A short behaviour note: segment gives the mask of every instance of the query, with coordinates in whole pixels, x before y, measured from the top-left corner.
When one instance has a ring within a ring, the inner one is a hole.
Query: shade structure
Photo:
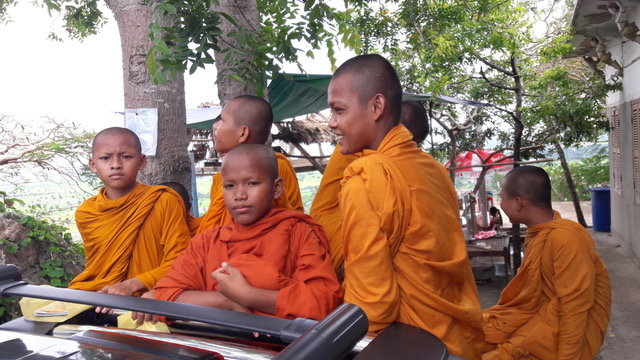
[[[473,178],[479,177],[482,170],[482,166],[475,166],[473,165],[492,164],[496,164],[490,167],[486,174],[495,173],[505,173],[513,169],[513,160],[503,153],[492,150],[484,149],[474,149],[476,150],[465,151],[456,155],[455,164],[451,165],[449,160],[443,165],[447,168],[463,168],[455,170],[457,176]]]

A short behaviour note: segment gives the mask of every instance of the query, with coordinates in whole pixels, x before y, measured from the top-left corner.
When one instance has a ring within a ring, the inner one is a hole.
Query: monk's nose
[[[337,122],[336,117],[334,112],[332,110],[330,119],[328,125],[328,126],[333,129],[337,127]]]
[[[246,193],[247,192],[243,190],[245,189],[238,189],[235,193],[235,200],[238,201],[246,200],[247,196]]]

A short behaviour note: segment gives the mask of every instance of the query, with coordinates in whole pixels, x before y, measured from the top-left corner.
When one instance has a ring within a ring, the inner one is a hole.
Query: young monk
[[[342,265],[344,260],[341,235],[342,216],[339,207],[339,195],[343,173],[347,166],[359,156],[353,155],[345,155],[341,154],[339,145],[337,145],[326,167],[309,214],[320,224],[324,227],[331,246],[332,263],[341,280],[343,273]],[[425,108],[418,101],[403,101],[400,119],[400,123],[412,132],[413,136],[412,140],[418,145],[424,141],[429,132],[429,126]]]
[[[283,180],[278,175],[276,156],[270,148],[261,144],[244,144],[234,147],[224,158],[222,168],[224,202],[232,217],[231,222],[202,232],[192,239],[187,250],[178,257],[167,274],[157,284],[152,295],[157,299],[273,315],[284,318],[302,317],[321,320],[340,303],[343,292],[331,265],[326,235],[320,226],[307,215],[294,210],[273,208],[273,200],[283,192]],[[138,314],[134,314],[139,321],[150,320]]]
[[[512,223],[522,223],[528,226],[525,241],[525,255],[519,271],[503,291],[498,304],[484,311],[483,320],[486,337],[483,359],[593,359],[602,345],[609,321],[611,301],[610,283],[606,266],[596,253],[592,239],[586,230],[576,222],[563,218],[551,207],[551,184],[547,173],[542,168],[531,166],[520,166],[508,173],[503,180],[501,192],[501,207]]]
[[[483,338],[481,310],[462,231],[459,224],[459,213],[456,192],[443,166],[417,147],[406,127],[399,124],[402,91],[397,74],[389,62],[379,55],[362,55],[349,60],[338,68],[329,84],[328,101],[333,114],[328,125],[338,137],[341,154],[362,153],[361,157],[350,163],[344,171],[339,201],[342,214],[342,244],[344,259],[344,301],[360,306],[367,314],[372,332],[379,332],[392,323],[398,321],[428,330],[445,342],[450,353],[469,359],[480,359]]]
[[[87,261],[85,270],[70,283],[69,288],[123,295],[133,295],[150,290],[169,269],[171,263],[186,247],[190,239],[181,198],[176,192],[164,186],[149,186],[136,183],[137,173],[144,169],[147,163],[146,156],[142,153],[139,139],[135,133],[125,128],[113,127],[101,131],[94,137],[89,165],[92,171],[98,175],[104,184],[98,195],[86,200],[76,211],[76,222],[82,236]]]
[[[245,143],[251,143],[264,144],[268,139],[273,121],[272,109],[269,103],[261,97],[247,95],[242,95],[231,100],[222,108],[221,119],[215,122],[213,139],[216,151],[223,156],[237,145]],[[279,175],[284,181],[284,194],[275,200],[275,207],[291,209],[303,212],[304,210],[298,182],[294,168],[288,159],[283,154],[277,154]],[[207,213],[197,220],[198,226],[197,234],[218,225],[224,225],[229,221],[230,217],[229,213],[225,207],[222,195],[222,176],[218,172],[213,178],[210,194],[211,202]]]

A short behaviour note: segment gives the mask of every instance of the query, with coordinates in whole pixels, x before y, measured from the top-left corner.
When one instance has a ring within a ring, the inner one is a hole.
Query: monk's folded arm
[[[381,229],[380,216],[373,207],[369,198],[376,199],[393,196],[385,193],[386,187],[375,189],[367,188],[365,183],[360,176],[356,175],[348,179],[343,185],[341,200],[341,210],[343,215],[342,236],[344,244],[345,266],[345,279],[344,283],[345,293],[344,301],[358,305],[365,311],[369,320],[369,331],[379,331],[392,323],[397,318],[399,310],[399,291],[388,240]]]
[[[231,309],[232,307],[231,300],[230,300],[220,293],[215,291],[184,290],[175,300],[175,302],[218,308],[223,309]]]
[[[554,260],[554,276],[553,281],[559,301],[559,313],[558,346],[557,359],[578,359],[586,345],[586,332],[588,317],[588,311],[593,306],[595,299],[594,289],[595,285],[595,269],[586,246],[576,238],[569,231],[557,230],[550,238]]]
[[[245,295],[243,295],[241,299],[236,299],[238,303],[248,308],[257,310],[264,313],[275,315],[276,313],[276,304],[279,292],[278,290],[271,290],[258,288],[252,286],[248,293]]]
[[[186,222],[185,213],[177,198],[165,192],[158,200],[154,206],[154,211],[161,211],[164,215],[162,222],[162,236],[161,243],[163,251],[163,257],[159,266],[147,272],[137,275],[138,278],[143,282],[147,289],[151,290],[157,282],[167,273],[170,268],[171,264],[186,247],[191,238],[188,226]]]
[[[204,290],[206,287],[206,281],[205,276],[210,276],[207,272],[204,265],[207,252],[205,245],[206,240],[201,234],[197,234],[191,241],[184,252],[181,253],[172,264],[170,270],[157,283],[154,288],[155,292],[155,298],[160,300],[173,301],[185,291],[190,290]]]

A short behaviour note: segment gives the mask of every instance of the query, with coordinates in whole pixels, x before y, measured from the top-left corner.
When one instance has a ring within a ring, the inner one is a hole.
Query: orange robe
[[[391,130],[382,141],[377,151],[365,150],[362,157],[351,163],[345,171],[339,205],[343,214],[342,234],[345,262],[344,301],[359,305],[369,317],[369,331],[378,332],[396,320],[430,331],[445,343],[450,353],[471,360],[480,358],[483,339],[481,309],[461,227],[456,192],[443,166],[415,145],[410,132],[401,124]]]
[[[290,161],[282,154],[276,153],[278,165],[278,176],[283,178],[284,182],[284,191],[282,195],[274,201],[274,208],[282,208],[296,210],[300,212],[304,212],[299,185],[295,171]],[[222,175],[219,171],[213,177],[210,193],[211,202],[207,213],[194,221],[198,228],[196,233],[200,233],[215,226],[224,225],[228,223],[231,217],[224,204],[222,181]]]
[[[149,289],[169,270],[171,263],[186,247],[190,239],[185,217],[186,213],[180,197],[176,192],[166,187],[137,184],[128,195],[116,200],[111,200],[106,197],[105,188],[101,189],[99,194],[86,200],[76,211],[76,222],[82,237],[87,261],[85,269],[70,284],[68,288],[97,291],[106,286],[136,277]]]
[[[232,221],[224,226],[218,226],[199,234],[191,240],[188,248],[173,264],[170,271],[155,286],[155,299],[174,301],[184,290],[217,291],[217,283],[210,274],[221,266],[222,262],[226,262],[238,269],[252,286],[271,290],[280,290],[277,298],[275,316],[285,318],[303,317],[321,320],[341,302],[343,291],[331,266],[326,236],[322,228],[307,215],[299,212],[286,209],[272,209],[264,218],[252,225],[243,226]]]
[[[349,164],[358,157],[355,155],[344,155],[340,153],[340,147],[338,144],[334,150],[326,167],[321,181],[311,207],[310,214],[326,231],[331,250],[332,263],[336,272],[342,273],[342,266],[344,259],[341,236],[342,215],[340,211],[339,200],[339,194],[342,188],[341,183],[344,171]]]
[[[556,211],[554,221],[529,227],[525,239],[525,255],[519,271],[503,291],[499,303],[483,312],[484,328],[486,334],[484,359],[593,359],[602,345],[609,321],[611,298],[610,282],[606,266],[596,253],[592,239],[585,229],[574,221],[562,219]]]

